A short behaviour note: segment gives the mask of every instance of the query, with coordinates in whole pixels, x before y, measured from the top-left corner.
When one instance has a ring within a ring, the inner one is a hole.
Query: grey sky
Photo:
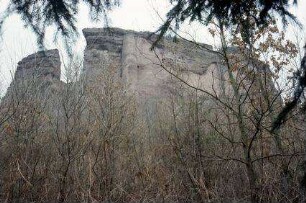
[[[2,38],[0,42],[0,95],[3,93],[10,83],[12,76],[16,68],[17,62],[26,56],[37,51],[36,40],[35,35],[28,29],[23,26],[23,23],[18,16],[14,15],[9,18],[4,25],[3,30]],[[141,31],[154,31],[158,28],[162,21],[159,16],[164,16],[166,12],[170,7],[168,0],[122,0],[121,6],[110,13],[110,26]],[[78,17],[78,25],[80,36],[74,48],[75,53],[82,57],[82,53],[85,47],[85,41],[81,33],[81,30],[86,27],[103,27],[103,21],[95,23],[90,22],[87,14],[88,12],[85,5],[82,5],[80,9],[81,11]],[[192,37],[202,42],[212,44],[214,43],[213,38],[209,35],[204,27],[195,24],[191,26],[185,26],[185,30],[188,30]],[[298,9],[294,8],[292,10],[297,16],[304,26],[306,27],[306,11],[305,13],[306,4],[306,0],[300,0]],[[62,46],[53,42],[53,31],[51,27],[47,34],[47,49],[58,48],[63,54],[64,52]],[[0,12],[4,9],[8,0],[1,0]],[[295,33],[290,31],[288,35]]]

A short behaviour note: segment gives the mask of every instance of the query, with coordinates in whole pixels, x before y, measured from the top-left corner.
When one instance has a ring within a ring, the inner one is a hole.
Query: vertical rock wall
[[[211,89],[212,75],[214,74],[216,79],[217,75],[215,68],[220,58],[213,52],[208,50],[213,48],[208,45],[203,44],[199,47],[193,43],[183,40],[178,43],[173,43],[170,38],[163,40],[153,51],[150,49],[154,40],[152,40],[148,37],[157,37],[147,32],[137,32],[115,28],[105,29],[98,29],[84,29],[83,31],[87,44],[84,55],[84,73],[89,76],[88,80],[93,79],[102,72],[104,68],[110,64],[115,64],[118,68],[118,73],[127,86],[129,91],[135,94],[140,103],[145,103],[151,100],[165,98],[175,83],[175,79],[160,65],[163,64],[168,69],[177,73],[185,80],[193,85],[198,87]]]
[[[163,39],[152,51],[151,46],[157,36],[147,32],[137,32],[115,28],[105,29],[98,29],[84,29],[83,31],[87,44],[84,54],[84,68],[83,75],[87,85],[91,85],[88,89],[103,93],[106,82],[110,79],[120,83],[118,86],[124,85],[127,89],[122,90],[122,94],[128,93],[132,95],[136,98],[139,111],[144,113],[149,121],[154,120],[154,114],[157,104],[167,101],[173,95],[185,96],[185,91],[181,90],[186,89],[191,90],[187,86],[193,86],[218,95],[225,93],[231,95],[232,91],[227,72],[228,71],[222,64],[219,55],[213,51],[211,46],[203,44],[197,44],[183,40],[174,43],[171,39]],[[60,81],[61,67],[59,54],[57,50],[50,50],[48,51],[35,53],[23,59],[18,65],[14,79],[8,91],[7,96],[19,90],[23,91],[25,95],[30,95],[31,91],[24,92],[22,88],[27,87],[30,83],[33,91],[40,92],[43,97],[51,90],[60,93],[65,84]],[[114,77],[108,75],[110,70],[115,72]],[[112,83],[107,88],[117,88]],[[268,68],[262,70],[264,76],[267,72]],[[245,79],[245,86],[251,85]],[[51,98],[58,98],[51,92]],[[274,90],[272,80],[271,81],[271,89]],[[254,65],[257,67],[262,67],[262,65]],[[185,86],[182,81],[189,84]],[[234,56],[237,52],[233,50]],[[89,90],[88,94],[92,94]]]
[[[183,84],[178,79],[169,73],[170,72],[182,79],[192,86],[204,89],[209,92],[214,92],[221,88],[215,88],[221,85],[222,78],[227,72],[222,69],[219,56],[213,51],[211,46],[203,44],[198,45],[184,40],[179,40],[176,44],[170,39],[163,39],[155,48],[153,52],[151,48],[156,36],[146,32],[136,32],[117,28],[101,29],[93,28],[95,29],[84,29],[83,31],[87,44],[84,54],[84,72],[85,80],[96,87],[101,86],[101,79],[104,80],[104,76],[111,66],[116,73],[116,77],[127,87],[127,92],[134,95],[140,104],[153,107],[157,101],[164,99],[168,99],[171,94],[176,92]],[[31,55],[25,58],[19,63],[12,86],[18,81],[29,81],[33,79],[39,80],[44,89],[47,87],[53,87],[58,88],[64,85],[60,80],[60,58],[57,50],[51,50],[44,52],[40,52]]]
[[[44,80],[60,80],[61,72],[61,68],[60,70],[61,65],[60,58],[58,51],[59,50],[53,49],[55,50],[49,50],[44,52],[42,51],[28,56],[23,59],[18,64],[14,79],[17,80],[35,78],[40,78]]]
[[[30,55],[26,57],[19,62],[12,82],[7,92],[6,97],[12,94],[18,92],[22,92],[31,90],[32,92],[39,90],[42,94],[48,90],[55,89],[61,89],[63,82],[60,81],[61,73],[61,63],[59,54],[58,50],[54,49],[55,50],[50,50],[38,52]]]
[[[106,69],[109,65],[116,66],[120,66],[121,62],[121,58],[123,39],[126,31],[119,29],[114,30],[114,29],[108,30],[110,29],[99,29],[95,28],[93,29],[84,29],[83,31],[87,44],[86,48],[84,52],[84,73],[88,80],[93,80]],[[118,74],[121,71],[119,67],[118,68]]]

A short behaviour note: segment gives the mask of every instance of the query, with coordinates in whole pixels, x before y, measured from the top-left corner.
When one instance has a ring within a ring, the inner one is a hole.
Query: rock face
[[[42,51],[28,56],[18,63],[17,69],[15,75],[15,80],[25,79],[36,78],[42,78],[45,80],[60,80],[61,72],[61,65],[60,58],[58,50],[54,49],[55,50]]]
[[[160,107],[170,105],[171,99],[177,99],[179,103],[184,98],[194,95],[196,91],[190,91],[190,86],[204,90],[205,94],[199,92],[202,102],[209,109],[214,103],[210,96],[234,96],[230,80],[228,69],[223,65],[218,53],[212,50],[211,46],[204,44],[197,44],[184,40],[180,40],[175,43],[170,39],[165,38],[161,41],[151,50],[153,42],[156,40],[156,36],[147,32],[138,32],[114,28],[109,29],[84,29],[83,31],[87,44],[84,54],[83,70],[79,81],[68,83],[60,81],[61,73],[60,69],[61,65],[58,50],[52,50],[36,53],[26,57],[19,63],[13,80],[3,101],[9,104],[13,101],[19,101],[21,97],[31,101],[46,101],[49,110],[48,114],[57,117],[63,117],[60,105],[63,101],[78,102],[80,98],[85,102],[97,102],[95,96],[102,94],[101,98],[105,99],[111,103],[116,102],[120,103],[120,97],[133,95],[133,106],[135,98],[140,119],[148,121],[152,126],[157,117]],[[253,82],[260,84],[268,81],[261,81],[261,75],[265,78],[269,73],[268,67],[255,71],[259,77],[250,83],[242,72],[234,76],[242,81],[245,88],[250,87]],[[249,60],[246,66],[250,69],[265,67]],[[234,49],[228,53],[241,62],[245,61]],[[115,89],[120,89],[116,94],[116,101],[108,98],[107,93],[112,94]],[[260,97],[262,93],[254,87],[251,94]],[[271,91],[275,90],[272,80],[270,80],[271,86]],[[108,80],[116,82],[108,84]],[[96,108],[96,103],[91,111]],[[110,69],[112,73],[109,78]]]
[[[138,32],[116,28],[100,29],[95,28],[93,29],[84,29],[83,31],[87,44],[84,54],[84,60],[82,76],[88,84],[97,86],[101,85],[101,79],[110,66],[115,70],[116,79],[120,80],[127,88],[127,92],[134,95],[140,106],[149,106],[151,109],[157,101],[169,98],[170,95],[183,85],[176,75],[191,86],[203,89],[208,92],[216,94],[224,93],[221,91],[229,91],[225,83],[228,79],[227,73],[227,69],[221,64],[219,55],[213,51],[211,46],[206,44],[197,44],[184,40],[180,40],[174,44],[172,39],[165,38],[157,44],[152,51],[152,45],[155,41],[157,36],[148,32]],[[14,80],[11,85],[10,90],[21,81],[24,82],[36,80],[34,87],[38,87],[44,91],[52,89],[58,92],[66,84],[60,81],[61,71],[60,57],[57,50],[50,50],[48,51],[35,53],[23,59],[18,65]]]
[[[212,75],[216,70],[216,65],[219,61],[218,55],[214,53],[211,46],[203,44],[199,45],[183,40],[175,43],[170,39],[165,39],[159,43],[153,51],[150,50],[153,42],[157,37],[147,32],[137,32],[115,28],[107,29],[98,29],[84,29],[83,31],[87,44],[84,55],[84,69],[89,81],[102,72],[105,67],[111,64],[117,66],[118,74],[129,88],[129,90],[135,94],[140,103],[145,103],[149,100],[165,97],[171,90],[170,83],[173,84],[173,77],[167,72],[174,70],[180,72],[182,78],[194,85],[210,89],[212,80]]]
[[[165,38],[158,43],[153,51],[151,50],[153,42],[155,41],[157,36],[148,32],[138,32],[116,28],[95,28],[91,29],[84,29],[83,31],[87,44],[84,54],[83,73],[83,78],[90,84],[99,85],[99,77],[111,66],[115,68],[116,72],[116,77],[126,86],[129,93],[134,95],[140,105],[144,105],[150,108],[158,101],[168,98],[170,93],[174,92],[176,87],[182,84],[173,76],[179,74],[179,77],[193,86],[202,88],[208,91],[214,91],[211,84],[220,85],[217,78],[221,78],[223,73],[222,66],[218,66],[220,59],[217,54],[213,51],[211,46],[206,44],[197,44],[184,40],[180,40],[174,44],[172,39]],[[61,73],[60,67],[61,67],[60,57],[57,50],[50,50],[43,52],[39,52],[28,56],[18,63],[14,79],[8,91],[8,95],[20,82],[23,84],[35,81],[35,88],[39,87],[44,92],[51,89],[59,92],[65,84],[60,81]]]
[[[61,63],[59,54],[58,50],[54,49],[54,50],[41,51],[30,55],[21,60],[18,64],[17,69],[15,73],[14,78],[7,92],[6,97],[11,96],[17,92],[37,93],[37,91],[43,94],[53,89],[58,89],[62,87],[64,83],[60,81],[61,71]]]

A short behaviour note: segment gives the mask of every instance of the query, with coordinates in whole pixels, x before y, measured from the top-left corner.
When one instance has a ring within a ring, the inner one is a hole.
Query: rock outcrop
[[[211,46],[204,44],[197,45],[193,43],[183,40],[173,43],[172,39],[163,39],[152,52],[151,48],[152,44],[156,38],[154,34],[147,32],[137,32],[115,28],[107,29],[84,29],[83,31],[87,44],[84,55],[84,69],[88,79],[87,80],[94,78],[102,72],[105,67],[111,64],[117,67],[118,73],[127,86],[129,86],[129,90],[134,93],[140,102],[144,103],[153,98],[161,98],[166,96],[171,90],[169,83],[173,84],[173,77],[167,72],[173,70],[180,72],[181,76],[193,85],[211,89],[211,81],[212,83],[211,71],[215,72],[216,65],[219,61],[218,55],[213,52]]]
[[[61,75],[61,63],[59,54],[58,50],[54,49],[54,50],[41,51],[30,55],[26,57],[19,62],[15,73],[14,78],[7,92],[6,97],[13,94],[17,92],[25,92],[25,91],[29,93],[35,91],[39,91],[42,95],[46,93],[50,92],[50,90],[60,89],[64,84],[60,79]]]
[[[220,94],[222,89],[227,91],[226,82],[227,69],[222,64],[218,53],[215,52],[210,45],[204,44],[196,44],[183,39],[175,43],[170,38],[166,38],[160,41],[152,51],[151,47],[157,36],[148,32],[138,32],[116,28],[93,28],[83,30],[87,44],[84,54],[84,59],[82,77],[90,85],[100,86],[99,79],[111,65],[116,71],[116,77],[126,86],[129,93],[135,95],[136,99],[141,106],[149,104],[150,108],[157,102],[161,100],[166,99],[182,84],[176,76],[180,78],[191,86],[203,89],[208,92]],[[18,65],[14,80],[11,85],[10,89],[20,82],[34,81],[39,81],[34,85],[44,91],[55,90],[59,92],[65,84],[60,81],[61,74],[60,67],[61,67],[59,54],[57,50],[48,50],[50,51],[40,52],[31,55],[23,59]]]
[[[41,51],[30,55],[26,57],[21,61],[18,64],[14,79],[17,80],[35,78],[40,78],[46,80],[60,80],[61,72],[61,65],[60,58],[58,50],[54,49],[55,50]]]

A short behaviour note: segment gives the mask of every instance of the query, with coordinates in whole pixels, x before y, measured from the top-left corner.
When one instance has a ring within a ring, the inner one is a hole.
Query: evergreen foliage
[[[174,22],[177,30],[183,22],[189,20],[190,22],[197,21],[206,25],[216,20],[220,22],[226,27],[233,26],[240,26],[242,36],[245,36],[245,41],[248,42],[248,33],[255,28],[250,24],[250,21],[256,22],[256,26],[264,26],[273,15],[279,15],[285,26],[290,20],[299,25],[298,21],[294,15],[288,11],[289,6],[297,4],[297,0],[290,1],[286,0],[169,0],[174,5],[171,10],[167,14],[167,21],[160,27],[159,31],[162,37]]]
[[[37,36],[38,44],[43,48],[43,43],[46,31],[47,28],[52,25],[56,27],[57,31],[55,34],[55,38],[60,34],[67,40],[77,36],[76,17],[79,12],[79,5],[83,2],[87,4],[90,9],[90,13],[92,20],[98,20],[102,15],[105,20],[107,11],[114,7],[119,5],[119,0],[10,0],[10,1],[5,11],[1,14],[0,21],[0,31],[5,20],[10,16],[14,14],[18,14],[24,22],[26,27],[30,27],[34,32]]]
[[[167,20],[159,29],[159,39],[170,29],[173,24],[175,25],[175,29],[179,29],[180,25],[186,21],[194,22],[199,22],[205,25],[217,21],[220,26],[227,28],[235,25],[240,31],[240,33],[244,41],[251,46],[250,39],[251,33],[258,27],[264,27],[274,17],[279,16],[282,20],[284,26],[286,26],[289,21],[301,27],[299,22],[295,15],[290,12],[288,8],[293,5],[297,5],[297,0],[288,1],[290,0],[169,0],[174,5],[171,10],[167,14]],[[301,67],[296,72],[297,76],[296,80],[297,82],[290,102],[288,102],[273,123],[272,132],[273,132],[280,128],[285,121],[288,115],[299,103],[305,88],[305,56],[301,63]]]

